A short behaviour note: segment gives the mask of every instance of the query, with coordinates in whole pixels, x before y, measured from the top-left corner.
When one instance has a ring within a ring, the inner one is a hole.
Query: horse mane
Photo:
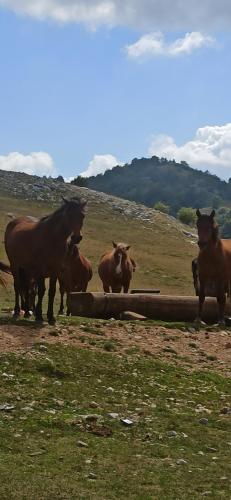
[[[63,205],[60,207],[51,214],[44,216],[43,217],[39,219],[38,224],[42,224],[51,220],[55,221],[64,211],[65,207],[65,205]]]
[[[38,224],[41,224],[52,221],[55,222],[65,211],[68,204],[75,204],[80,210],[83,214],[85,213],[84,208],[86,204],[85,200],[83,200],[80,198],[76,196],[77,197],[73,197],[69,200],[64,200],[64,203],[59,207],[51,214],[44,216],[43,217],[39,219]]]
[[[219,238],[219,227],[216,221],[214,220],[213,219],[212,232],[212,239],[215,243]]]

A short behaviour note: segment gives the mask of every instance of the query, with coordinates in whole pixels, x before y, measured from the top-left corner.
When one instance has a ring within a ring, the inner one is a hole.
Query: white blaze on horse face
[[[122,255],[121,252],[118,256],[119,258],[119,262],[116,267],[116,274],[120,274],[122,270],[121,265],[122,259]]]

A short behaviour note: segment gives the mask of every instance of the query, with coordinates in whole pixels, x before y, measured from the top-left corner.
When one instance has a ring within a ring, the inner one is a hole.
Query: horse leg
[[[54,300],[56,291],[56,285],[57,277],[55,276],[51,277],[50,278],[49,283],[48,302],[47,318],[50,325],[54,325],[56,321],[54,315],[53,308],[54,304]]]
[[[79,291],[86,292],[87,291],[88,281],[84,282],[81,286],[81,290]]]
[[[30,299],[29,301],[30,295],[29,291],[30,281],[27,274],[24,271],[23,281],[24,279],[24,317],[26,318],[30,318]]]
[[[110,293],[110,289],[109,285],[107,285],[104,281],[103,283],[103,289],[105,293]]]
[[[203,306],[205,299],[205,287],[204,283],[200,282],[199,298],[198,315],[196,319],[196,322],[202,323],[202,312]]]
[[[24,314],[24,318],[30,318],[31,314],[30,313],[29,296],[29,289],[27,286],[25,289],[25,294],[24,311],[25,311]]]
[[[218,290],[217,297],[217,301],[219,309],[219,316],[218,321],[219,325],[223,325],[225,324],[224,313],[225,309],[226,299],[224,288],[225,287],[219,287]]]
[[[14,283],[15,299],[14,316],[16,318],[20,316],[20,301],[19,303],[20,297],[20,282],[19,277],[17,272],[17,275],[14,275]]]
[[[38,280],[38,300],[35,309],[35,315],[36,321],[42,322],[43,321],[42,310],[42,303],[46,288],[45,287],[45,279],[41,277]]]
[[[59,282],[60,288],[59,286],[60,292],[60,306],[58,315],[59,314],[64,314],[64,295],[65,291],[63,282],[60,279]]]
[[[130,282],[131,281],[124,283],[123,287],[123,291],[124,293],[128,293]]]

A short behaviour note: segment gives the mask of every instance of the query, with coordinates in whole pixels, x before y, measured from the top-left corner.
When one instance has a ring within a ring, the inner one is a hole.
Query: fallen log
[[[124,311],[132,311],[152,319],[156,319],[166,321],[194,321],[197,315],[198,305],[198,298],[194,296],[180,296],[160,295],[138,294],[127,294],[111,293],[107,294],[101,293],[87,293],[71,293],[68,297],[68,307],[72,315],[77,316],[82,316],[103,318],[118,317]],[[218,316],[218,311],[216,299],[208,297],[205,302],[202,319],[209,323],[217,322]],[[226,306],[226,315],[231,316],[231,303],[228,299]]]
[[[132,294],[139,294],[137,293],[142,294],[140,293],[145,294],[158,294],[160,293],[160,289],[131,289],[130,292]]]

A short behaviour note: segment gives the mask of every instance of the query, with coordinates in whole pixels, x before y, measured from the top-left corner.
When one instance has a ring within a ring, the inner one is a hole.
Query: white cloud
[[[192,1],[172,0],[60,0],[0,0],[0,5],[19,13],[27,14],[38,19],[51,19],[57,22],[63,23],[72,22],[83,23],[94,28],[100,25],[113,26],[129,26],[149,30],[188,30],[192,31],[196,30],[213,29],[219,30],[226,29],[230,30],[231,22],[231,3],[227,0],[194,0]]]
[[[114,156],[110,154],[105,154],[107,155],[94,155],[93,159],[89,162],[89,165],[87,169],[83,172],[80,175],[84,177],[88,177],[102,173],[103,173],[107,170],[111,170],[114,166],[121,165],[121,163]]]
[[[185,54],[190,54],[194,51],[199,49],[203,47],[207,47],[212,45],[215,43],[215,39],[209,36],[204,35],[200,32],[196,32],[186,33],[184,37],[178,39],[174,42],[170,43],[169,44],[165,42],[162,32],[155,32],[148,34],[144,35],[136,42],[134,44],[128,45],[125,48],[127,54],[129,58],[134,59],[138,59],[146,57],[152,57],[160,55],[176,57]]]
[[[153,155],[164,157],[178,161],[186,161],[191,166],[203,170],[208,170],[212,173],[215,174],[224,179],[231,177],[231,122],[222,126],[206,126],[198,129],[193,139],[180,146],[177,145],[172,137],[167,135],[158,135],[152,137],[148,153],[152,156]]]
[[[9,171],[22,172],[29,174],[32,174],[40,176],[52,176],[56,174],[56,173],[51,156],[45,152],[33,152],[27,155],[24,155],[18,152],[13,152],[5,156],[0,156],[0,169]]]
[[[114,1],[106,0],[27,0],[0,0],[0,5],[8,8],[18,13],[21,13],[29,15],[40,20],[47,19],[51,19],[59,23],[67,23],[71,22],[82,23],[91,27],[94,28],[100,25],[113,25],[115,17],[115,8]]]

